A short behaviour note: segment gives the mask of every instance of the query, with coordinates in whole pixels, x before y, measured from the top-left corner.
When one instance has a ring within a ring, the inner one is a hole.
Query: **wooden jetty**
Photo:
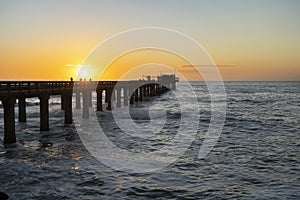
[[[121,107],[121,98],[123,98],[123,106],[129,106],[129,104],[134,104],[134,102],[142,101],[146,97],[155,96],[160,95],[168,91],[176,88],[176,83],[179,79],[173,75],[161,75],[155,80],[151,80],[150,75],[146,80],[128,81],[45,81],[0,81],[0,99],[3,105],[4,117],[4,144],[9,144],[16,143],[15,124],[15,109],[16,99],[18,103],[19,122],[26,122],[26,98],[38,97],[40,102],[40,131],[49,131],[49,98],[53,95],[61,95],[61,107],[64,111],[64,120],[65,124],[73,124],[72,111],[72,98],[75,93],[75,109],[82,109],[82,118],[89,118],[89,108],[92,104],[92,91],[95,91],[97,95],[97,100],[96,111],[103,111],[103,104],[102,99],[104,98],[107,105],[106,110],[112,110],[112,103],[115,102],[117,108]]]

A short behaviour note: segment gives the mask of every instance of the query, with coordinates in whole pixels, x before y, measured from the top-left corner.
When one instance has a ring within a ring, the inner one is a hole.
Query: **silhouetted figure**
[[[70,81],[73,82],[73,78],[71,76]]]
[[[4,192],[0,192],[0,200],[5,200],[9,199],[9,196],[5,193]]]
[[[92,78],[90,78],[89,81],[92,81]]]
[[[80,83],[82,80],[82,78],[80,78]]]

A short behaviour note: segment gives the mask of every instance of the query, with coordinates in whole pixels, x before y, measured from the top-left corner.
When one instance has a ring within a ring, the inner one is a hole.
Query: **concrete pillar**
[[[80,91],[76,91],[75,96],[76,94],[76,109],[81,109],[81,95]]]
[[[149,89],[149,93],[148,91],[149,96],[152,96],[152,85],[149,85],[148,87]]]
[[[119,108],[121,107],[121,88],[117,88],[116,91],[117,89],[117,103],[116,107]]]
[[[111,101],[114,102],[115,102],[116,98],[116,92],[117,91],[113,90],[111,92],[112,96],[111,94]]]
[[[151,96],[151,85],[148,85],[148,96]]]
[[[128,90],[125,86],[123,89],[123,94],[124,98],[123,96],[123,102],[124,106],[128,106]]]
[[[11,144],[16,143],[15,128],[15,112],[14,107],[16,98],[14,97],[8,97],[2,100],[2,101],[4,112],[4,144]]]
[[[49,131],[49,103],[48,101],[50,97],[48,94],[44,94],[40,96],[39,95],[40,105],[40,131]]]
[[[147,85],[142,86],[144,87],[144,97],[147,97]]]
[[[145,85],[141,87],[143,87],[143,97],[146,97],[146,86]]]
[[[72,90],[71,92],[67,92],[61,96],[64,96],[64,99],[65,121],[66,124],[72,124],[73,120],[72,115]]]
[[[18,100],[18,104],[19,118],[19,122],[24,122],[28,121],[26,119],[26,98],[24,97],[20,97]]]
[[[61,110],[64,110],[64,95],[61,95]]]
[[[108,89],[106,89],[105,92],[105,103],[109,102],[108,101]]]
[[[157,93],[157,87],[156,89],[157,85],[155,84],[153,84],[153,95],[155,96],[159,95]]]
[[[130,105],[133,105],[134,101],[134,93],[133,89],[130,89],[129,93],[130,95]]]
[[[103,90],[97,90],[97,111],[103,111],[102,106],[102,96]]]
[[[160,85],[158,85],[158,94],[159,96],[162,92],[162,86]]]
[[[105,90],[107,91],[107,108],[105,109],[110,110],[112,110],[112,105],[111,107],[112,99],[112,93],[113,93],[112,89]]]
[[[138,88],[139,90],[139,101],[143,101],[143,86],[142,86]]]
[[[89,94],[89,106],[92,106],[92,91],[90,89]]]
[[[135,102],[138,102],[139,100],[139,96],[138,93],[139,95],[138,91],[139,93],[138,88],[136,88],[134,94],[134,98]]]
[[[159,95],[159,85],[157,84],[156,83],[155,90],[156,95]]]
[[[148,84],[146,87],[146,91],[145,96],[149,97],[150,95],[150,88]]]
[[[151,86],[151,96],[155,96],[155,85],[153,83]]]
[[[89,101],[90,97],[89,99],[90,95],[89,92],[86,88],[85,91],[84,89],[82,93],[83,101],[83,107],[82,114],[82,118],[88,119],[89,117],[89,109],[90,99]]]

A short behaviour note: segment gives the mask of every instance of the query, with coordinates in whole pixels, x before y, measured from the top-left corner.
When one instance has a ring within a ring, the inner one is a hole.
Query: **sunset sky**
[[[144,27],[160,27],[173,29],[191,37],[200,43],[218,66],[224,80],[300,80],[300,0],[253,0],[249,1],[229,0],[188,0],[184,1],[180,0],[86,0],[0,0],[0,80],[68,80],[71,76],[76,78],[80,66],[88,55],[97,45],[113,35],[130,29]],[[185,61],[167,52],[149,51],[134,52],[115,61],[114,66],[106,74],[106,79],[116,79],[134,66],[154,62],[160,62],[188,75],[192,69],[184,67]]]

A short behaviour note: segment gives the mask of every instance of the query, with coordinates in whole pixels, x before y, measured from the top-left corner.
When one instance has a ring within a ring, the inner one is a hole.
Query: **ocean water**
[[[199,102],[200,113],[199,126],[189,128],[197,130],[197,134],[189,148],[177,161],[158,171],[147,173],[131,173],[120,171],[116,171],[95,159],[91,153],[87,151],[82,143],[74,125],[64,125],[63,120],[64,112],[60,110],[60,98],[54,96],[50,100],[50,132],[39,132],[39,104],[37,98],[27,99],[27,123],[16,123],[17,144],[5,149],[3,145],[3,110],[0,105],[0,182],[0,192],[4,192],[9,195],[10,199],[300,199],[300,125],[299,121],[300,113],[300,82],[226,82],[225,87],[227,98],[227,110],[226,118],[222,133],[212,151],[203,159],[198,158],[199,149],[203,141],[203,134],[208,129],[211,115],[209,94],[204,83],[194,82],[193,86]],[[157,134],[143,140],[123,134],[114,121],[111,112],[103,112],[97,113],[98,120],[108,138],[119,147],[133,152],[144,151],[157,151],[165,145],[175,136],[180,123],[181,113],[178,102],[173,93],[169,92],[159,97],[151,99],[130,108],[130,113],[136,124],[148,126],[151,119],[166,119],[164,126]],[[158,109],[150,113],[148,108],[154,105],[160,105],[165,108],[165,113]],[[176,87],[181,88],[187,87],[181,81]],[[192,107],[191,102],[186,101],[183,105]]]

